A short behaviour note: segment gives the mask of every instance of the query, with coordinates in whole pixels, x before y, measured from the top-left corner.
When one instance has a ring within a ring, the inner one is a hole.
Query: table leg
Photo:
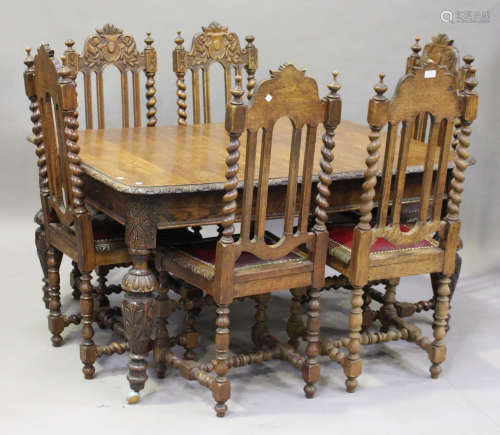
[[[146,359],[150,350],[154,316],[154,303],[153,292],[157,287],[157,279],[149,267],[148,262],[152,253],[150,249],[129,249],[133,265],[123,279],[122,287],[126,294],[123,300],[122,311],[126,333],[130,351],[130,357],[128,377],[129,383],[132,390],[128,397],[128,403],[137,403],[140,397],[139,392],[144,388],[147,377],[146,371],[147,367]]]

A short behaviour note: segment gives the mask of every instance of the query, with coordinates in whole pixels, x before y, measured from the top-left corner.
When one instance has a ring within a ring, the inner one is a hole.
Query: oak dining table
[[[122,288],[126,291],[122,312],[130,353],[128,380],[132,389],[137,392],[144,388],[146,380],[146,359],[151,346],[155,301],[152,294],[158,287],[157,278],[149,263],[156,247],[158,230],[217,224],[223,221],[222,214],[226,164],[226,147],[228,139],[223,122],[202,125],[123,128],[111,128],[79,131],[80,156],[84,173],[84,190],[88,204],[124,225],[126,243],[132,259],[132,266],[123,277]],[[330,204],[329,211],[333,213],[359,209],[369,131],[367,126],[343,120],[336,131]],[[267,218],[272,219],[283,217],[287,183],[291,128],[288,120],[280,119],[274,128]],[[410,147],[404,198],[406,204],[416,203],[420,191],[426,144],[414,140]],[[318,179],[322,130],[321,126],[318,131],[314,171],[314,182]],[[245,147],[241,147],[240,167],[244,164]],[[450,152],[450,169],[455,154]],[[381,137],[382,153],[385,142]],[[242,136],[241,143],[247,143]]]

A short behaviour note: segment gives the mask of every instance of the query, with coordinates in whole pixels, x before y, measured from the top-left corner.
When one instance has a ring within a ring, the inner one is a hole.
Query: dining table
[[[133,390],[140,391],[146,382],[146,358],[150,350],[155,308],[153,293],[158,287],[157,277],[151,264],[159,230],[218,224],[223,220],[223,201],[228,137],[223,122],[199,125],[113,128],[79,131],[80,156],[84,173],[84,191],[87,203],[125,226],[125,239],[132,261],[132,267],[128,269],[122,281],[122,287],[126,292],[122,308],[122,314],[130,351],[128,379]],[[336,131],[330,203],[328,211],[332,213],[359,210],[367,151],[369,129],[367,125],[342,120]],[[291,122],[283,118],[274,126],[267,219],[283,218],[287,185],[291,135]],[[426,147],[426,143],[413,140],[409,152],[404,198],[404,204],[416,204],[420,193]],[[316,147],[313,182],[317,182],[320,171],[321,138],[324,130],[319,127]],[[246,150],[241,146],[239,178],[241,184]],[[454,155],[452,151],[450,158],[448,182],[451,176]],[[385,142],[382,134],[380,152],[382,156]],[[241,144],[246,143],[243,133]],[[315,206],[312,200],[311,213]]]

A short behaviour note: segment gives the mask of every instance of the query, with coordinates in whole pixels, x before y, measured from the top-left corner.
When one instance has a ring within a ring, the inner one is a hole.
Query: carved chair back
[[[111,24],[107,24],[101,29],[96,29],[96,33],[86,38],[81,56],[73,49],[74,41],[70,40],[66,41],[67,48],[65,54],[68,60],[68,65],[76,75],[79,71],[83,74],[84,82],[85,116],[87,129],[94,128],[92,96],[92,73],[95,73],[95,82],[97,101],[97,120],[99,129],[105,128],[103,71],[108,65],[113,65],[119,70],[121,78],[122,127],[126,128],[130,126],[129,83],[129,76],[132,76],[132,94],[134,121],[134,127],[141,127],[140,86],[140,70],[144,71],[146,78],[146,114],[148,126],[155,126],[157,121],[156,114],[156,105],[155,74],[157,70],[157,54],[152,45],[154,41],[148,32],[145,40],[146,46],[142,54],[138,51],[135,40],[130,34],[124,34],[122,30]]]
[[[74,72],[66,65],[67,59],[63,56],[63,65],[56,63],[53,57],[53,52],[48,45],[41,45],[34,59],[34,65],[32,77],[26,87],[36,106],[33,113],[36,118],[35,123],[37,152],[40,181],[40,189],[45,223],[58,223],[67,227],[69,231],[75,230],[81,242],[79,248],[84,249],[88,240],[93,240],[90,216],[84,202],[82,171],[78,145],[77,96]]]
[[[453,45],[454,41],[450,39],[446,34],[439,34],[431,39],[432,41],[424,46],[423,52],[420,56],[421,47],[419,44],[420,38],[416,38],[415,44],[411,48],[413,53],[408,57],[406,65],[406,74],[410,74],[415,66],[420,66],[431,63],[445,67],[447,71],[453,74],[456,78],[456,84],[459,91],[463,91],[465,86],[465,80],[469,77],[472,62],[474,61],[474,57],[470,55],[463,56],[464,65],[460,67],[460,62],[458,49]],[[422,113],[416,120],[414,126],[414,138],[421,141],[424,141],[429,132],[428,125],[429,117]],[[459,119],[457,118],[455,125],[453,148],[456,148],[458,132],[460,127]]]
[[[184,41],[179,30],[175,40],[176,46],[173,52],[173,68],[177,78],[177,85],[178,125],[186,125],[187,113],[185,74],[191,69],[192,77],[193,107],[193,124],[201,124],[201,106],[203,106],[203,117],[204,123],[211,123],[210,83],[209,74],[211,64],[216,62],[222,65],[224,72],[225,94],[225,103],[229,103],[232,78],[232,72],[240,76],[244,67],[247,73],[247,81],[248,99],[251,99],[256,82],[254,77],[258,66],[257,55],[257,48],[253,45],[254,36],[246,36],[247,46],[242,50],[237,34],[229,31],[227,26],[223,26],[213,21],[206,27],[202,27],[202,31],[194,36],[190,52],[186,51],[182,45]],[[200,70],[202,77],[201,85],[203,98],[203,105],[200,100]]]
[[[222,264],[234,263],[242,252],[249,252],[262,259],[274,260],[285,256],[300,245],[306,244],[310,250],[316,266],[322,267],[320,259],[326,257],[327,234],[325,225],[329,193],[334,129],[340,121],[341,100],[337,92],[341,87],[337,83],[330,85],[331,94],[324,100],[320,100],[315,80],[305,75],[305,70],[301,71],[290,64],[285,64],[277,71],[271,71],[271,78],[260,82],[248,107],[242,102],[241,76],[236,76],[236,87],[231,91],[232,98],[226,109],[226,127],[229,137],[225,191],[223,212],[224,216],[222,236],[217,245],[217,262],[223,257]],[[284,230],[278,242],[267,244],[265,235],[266,215],[273,134],[273,129],[277,121],[285,116],[291,123],[291,140],[288,179],[285,206]],[[328,131],[323,138],[324,144],[321,165],[322,169],[318,191],[315,215],[316,222],[312,232],[308,227],[311,197],[313,168],[317,129],[322,121]],[[238,241],[233,239],[238,184],[239,136],[246,131],[245,163],[241,212],[241,232]],[[257,161],[257,153],[259,132],[261,132],[260,159]],[[298,225],[294,229],[294,220],[298,207]],[[300,167],[301,146],[303,150],[303,161],[301,174]],[[320,235],[324,237],[324,243],[319,243],[315,238]],[[303,129],[305,132],[305,145],[301,145]],[[324,277],[324,263],[320,274]],[[258,175],[255,183],[256,169]]]
[[[363,189],[360,221],[356,229],[354,240],[367,236],[372,244],[380,236],[397,245],[415,244],[442,229],[441,209],[443,204],[452,134],[453,122],[459,115],[462,123],[452,179],[448,199],[446,222],[458,221],[458,213],[468,155],[466,150],[470,133],[469,126],[476,116],[477,98],[474,89],[477,83],[474,78],[475,69],[471,69],[471,75],[466,82],[464,91],[457,91],[456,77],[444,67],[431,63],[413,68],[412,73],[404,76],[397,85],[393,98],[389,101],[383,94],[388,90],[383,81],[384,75],[380,74],[380,82],[373,86],[377,94],[369,101],[368,120],[371,131],[368,149],[367,167]],[[424,112],[430,118],[430,131],[427,142],[418,218],[410,229],[400,226],[400,216],[405,187],[408,154],[412,141],[413,126],[417,117]],[[384,154],[381,181],[378,196],[378,213],[374,226],[372,221],[380,143],[380,131],[387,124],[388,129]],[[441,241],[444,248],[448,240],[443,237]],[[401,125],[401,132],[398,136],[398,125]],[[397,160],[396,167],[394,176],[394,165]]]

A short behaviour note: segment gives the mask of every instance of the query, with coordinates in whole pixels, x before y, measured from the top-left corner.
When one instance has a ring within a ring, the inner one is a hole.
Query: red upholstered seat
[[[169,258],[179,264],[184,266],[208,279],[212,278],[214,274],[216,254],[217,238],[207,238],[180,243],[176,243],[164,246],[163,250]],[[285,263],[310,261],[308,256],[300,251],[296,250],[281,258],[273,260],[267,260],[261,259],[251,253],[243,252],[237,261],[235,267],[236,271],[246,268],[257,267],[270,267]]]
[[[329,242],[329,254],[340,259],[346,263],[349,261],[352,247],[355,224],[349,224],[347,225],[333,225],[328,227],[330,241]],[[377,239],[370,249],[370,253],[380,253],[401,251],[435,247],[436,245],[435,241],[426,239],[410,245],[396,245],[383,238],[377,238]],[[407,232],[410,230],[406,225],[400,224],[401,232]]]

